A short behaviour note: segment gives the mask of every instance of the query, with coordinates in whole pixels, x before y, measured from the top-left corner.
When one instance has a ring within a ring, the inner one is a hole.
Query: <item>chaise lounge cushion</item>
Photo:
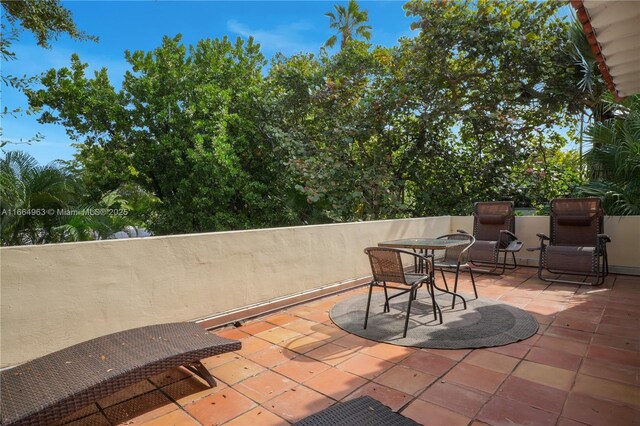
[[[545,266],[551,271],[561,271],[570,272],[589,273],[594,270],[596,259],[595,247],[581,246],[547,246],[545,256]]]

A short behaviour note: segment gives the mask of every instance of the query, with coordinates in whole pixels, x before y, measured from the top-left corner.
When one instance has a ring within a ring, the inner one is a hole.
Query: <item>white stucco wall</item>
[[[382,241],[417,235],[437,235],[449,232],[449,217],[439,217],[256,230],[35,246],[8,247],[0,249],[1,280],[0,327],[0,362],[4,365],[21,362],[94,337],[134,327],[164,322],[185,321],[366,275],[370,270],[363,248]]]
[[[0,249],[0,365],[8,365],[18,363],[94,337],[129,328],[157,323],[191,320],[366,275],[370,272],[367,259],[362,250],[381,241],[416,236],[437,236],[461,229],[472,231],[472,217],[438,217],[269,229],[37,246],[4,247]],[[607,217],[604,228],[614,242],[608,246],[611,271],[640,274],[640,217]],[[525,248],[538,246],[537,232],[548,232],[548,217],[516,217],[516,233],[526,247],[517,255],[521,264],[537,265],[538,252],[528,252]]]

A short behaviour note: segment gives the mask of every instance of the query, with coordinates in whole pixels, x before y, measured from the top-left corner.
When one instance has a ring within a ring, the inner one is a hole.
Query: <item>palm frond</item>
[[[370,40],[372,35],[371,26],[360,26],[360,27],[356,29],[356,34],[362,37],[367,40]]]
[[[329,48],[333,48],[335,45],[337,41],[337,37],[336,35],[332,35],[325,43],[325,46]]]
[[[368,12],[365,10],[361,10],[356,0],[350,0],[347,6],[339,5],[334,5],[335,13],[331,12],[324,13],[330,20],[329,27],[337,30],[338,34],[334,35],[325,42],[324,46],[330,48],[336,45],[338,35],[342,36],[341,45],[343,49],[350,39],[351,40],[354,34],[359,36],[367,40],[371,39],[371,26],[365,25],[368,20]]]
[[[622,216],[631,215],[640,215],[640,192],[630,193],[627,189],[612,182],[604,181],[594,181],[577,188],[579,194],[587,196],[598,197],[602,199],[604,211],[608,215],[618,215]]]
[[[628,106],[615,105],[611,119],[601,122],[592,123],[587,130],[587,141],[591,143],[591,149],[584,155],[591,169],[591,181],[578,189],[579,193],[585,195],[602,197],[607,214],[634,215],[640,214],[640,107],[640,94],[628,101]]]

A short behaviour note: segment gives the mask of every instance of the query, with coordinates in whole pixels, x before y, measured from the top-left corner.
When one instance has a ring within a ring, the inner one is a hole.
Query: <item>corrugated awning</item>
[[[598,62],[598,66],[607,85],[617,98],[621,98],[640,93],[640,1],[635,1],[572,0],[571,3],[577,12],[577,16],[583,27]]]

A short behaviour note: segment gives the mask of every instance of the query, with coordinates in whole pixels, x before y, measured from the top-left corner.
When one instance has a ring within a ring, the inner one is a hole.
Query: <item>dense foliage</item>
[[[573,64],[574,75],[579,84],[574,89],[577,105],[590,121],[585,134],[585,143],[591,147],[584,156],[588,181],[574,190],[575,196],[593,196],[602,198],[606,215],[640,215],[640,95],[632,96],[622,102],[613,102],[612,96],[607,90],[597,65],[598,64],[581,25],[575,20],[569,28],[568,56]]]
[[[475,200],[513,199],[517,205],[541,208],[551,198],[568,195],[581,182],[577,153],[563,149],[574,132],[575,114],[593,106],[594,86],[584,86],[584,68],[568,36],[569,24],[555,15],[561,3],[520,1],[500,2],[482,0],[463,2],[408,2],[404,8],[414,19],[415,36],[403,38],[392,48],[371,45],[366,13],[354,1],[327,14],[342,44],[333,54],[321,47],[318,54],[276,55],[269,65],[253,40],[205,39],[193,46],[182,45],[180,36],[164,38],[161,45],[152,51],[125,52],[130,68],[120,89],[113,88],[105,69],[86,76],[87,64],[74,54],[69,67],[49,70],[42,79],[43,89],[28,91],[30,106],[41,111],[40,122],[64,124],[79,148],[75,163],[90,200],[96,202],[111,191],[140,200],[133,209],[153,232],[160,234],[239,229],[309,223],[468,213]]]
[[[274,121],[295,149],[291,162],[301,190],[314,208],[333,220],[352,220],[462,213],[469,212],[473,201],[510,198],[522,205],[540,205],[554,197],[567,194],[581,180],[576,172],[577,162],[561,151],[567,139],[558,126],[569,127],[574,120],[570,112],[576,105],[575,90],[564,90],[575,83],[574,70],[565,52],[567,24],[555,18],[558,3],[511,2],[507,4],[481,1],[437,3],[410,2],[405,7],[408,13],[416,17],[415,28],[421,30],[416,37],[403,39],[395,49],[374,48],[362,42],[350,41],[334,56],[320,55],[317,59],[304,55],[276,60],[267,81],[281,95],[282,119]]]
[[[130,206],[116,191],[108,193],[95,203],[87,199],[86,189],[75,173],[62,164],[54,163],[40,166],[31,155],[21,151],[10,151],[0,161],[0,233],[2,245],[38,244],[71,241],[82,241],[107,238],[126,227],[137,223],[134,215],[129,217]]]
[[[587,162],[590,168],[591,180],[586,184],[578,188],[579,194],[584,195],[602,197],[606,214],[614,215],[640,215],[640,95],[635,95],[626,100],[622,105],[609,104],[608,110],[613,110],[612,117],[602,122],[595,122],[588,128],[587,133],[591,148],[586,154]]]
[[[273,224],[287,223],[286,210],[281,208],[283,166],[279,164],[272,141],[264,136],[263,128],[266,123],[262,101],[265,88],[261,71],[266,61],[253,41],[203,40],[196,46],[184,47],[178,37],[163,39],[163,45],[151,52],[127,52],[126,57],[133,69],[124,76],[123,88],[117,92],[111,84],[104,69],[89,79],[84,73],[86,66],[74,55],[70,69],[50,70],[42,81],[48,89],[29,94],[33,106],[47,105],[60,113],[56,116],[45,112],[40,121],[64,123],[73,139],[81,140],[78,157],[91,187],[103,192],[134,182],[156,197],[160,203],[149,227],[160,233],[179,233],[267,226]]]

